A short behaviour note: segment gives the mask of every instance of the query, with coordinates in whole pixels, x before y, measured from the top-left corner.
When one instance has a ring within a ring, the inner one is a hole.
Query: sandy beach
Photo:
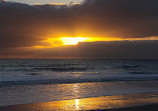
[[[150,105],[146,105],[138,106],[123,108],[109,109],[97,109],[97,110],[98,111],[157,111],[158,109],[158,104],[152,104]],[[96,110],[91,110],[92,111],[96,111]]]
[[[89,98],[77,99],[71,100],[57,101],[40,103],[26,104],[16,105],[6,106],[2,106],[0,107],[0,111],[57,111],[62,110],[60,111],[69,110],[99,110],[118,111],[155,111],[158,109],[157,105],[158,101],[158,93],[142,93],[138,94],[122,95],[109,96],[106,96]]]

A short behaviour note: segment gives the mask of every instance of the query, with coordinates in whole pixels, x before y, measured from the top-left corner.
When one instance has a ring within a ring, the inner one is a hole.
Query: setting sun
[[[114,38],[106,37],[108,38],[103,37],[105,38],[97,37],[83,37],[77,36],[79,37],[48,37],[46,40],[40,41],[39,45],[33,46],[33,48],[43,49],[46,48],[51,48],[55,47],[68,46],[72,45],[73,46],[77,45],[80,42],[96,42],[107,41],[105,42],[110,41],[121,41],[125,40],[129,41],[142,40],[158,40],[156,37],[145,38],[141,39],[143,38],[133,38],[129,39],[131,38],[126,39],[120,38]]]
[[[80,42],[83,42],[90,39],[90,38],[76,37],[63,37],[61,38],[60,38],[63,43],[63,45],[77,45],[79,41]]]
[[[80,42],[89,42],[104,41],[119,41],[123,39],[117,38],[107,38],[93,37],[81,37],[77,36],[79,37],[60,37],[52,38],[50,37],[45,40],[41,41],[41,45],[37,45],[33,47],[36,48],[48,48],[57,47],[69,45],[76,45]]]

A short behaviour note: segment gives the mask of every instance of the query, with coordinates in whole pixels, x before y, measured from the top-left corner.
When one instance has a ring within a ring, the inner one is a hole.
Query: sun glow
[[[75,46],[76,45],[80,42],[95,42],[100,41],[98,42],[105,41],[119,41],[126,40],[130,41],[137,40],[157,40],[157,38],[155,37],[145,38],[141,39],[143,38],[129,38],[125,39],[121,38],[112,38],[106,37],[108,38],[93,37],[83,37],[77,36],[79,37],[55,37],[57,38],[52,37],[48,37],[48,38],[44,40],[39,42],[39,45],[34,46],[33,48],[43,49],[47,48],[51,48],[65,46],[71,45]]]
[[[90,38],[76,37],[64,37],[60,38],[64,46],[65,45],[76,45],[80,42],[84,42],[90,40]]]
[[[50,37],[45,40],[41,41],[41,45],[34,46],[34,48],[40,48],[38,49],[45,48],[50,48],[63,46],[74,45],[74,46],[78,44],[80,42],[89,42],[104,41],[109,41],[118,40],[122,40],[118,38],[103,38],[89,37],[62,37],[52,38]]]

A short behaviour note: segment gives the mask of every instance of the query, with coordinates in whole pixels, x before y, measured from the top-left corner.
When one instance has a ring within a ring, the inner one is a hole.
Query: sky
[[[11,1],[15,2],[24,3],[31,5],[34,5],[36,3],[43,4],[56,3],[64,3],[69,4],[70,2],[79,3],[83,1],[81,0],[8,0],[6,1]]]
[[[24,3],[20,2],[25,0],[18,0],[14,2],[10,2],[2,0],[0,4],[0,58],[33,58],[66,59],[158,59],[158,15],[158,6],[157,8],[158,0],[85,0],[81,4],[76,4],[77,0],[73,5],[66,5],[62,3],[71,2],[68,0],[56,0],[56,2],[52,0],[49,3],[44,0],[40,0],[44,2],[42,3],[38,0],[38,4],[30,5],[31,4],[37,3],[36,0],[28,0]]]

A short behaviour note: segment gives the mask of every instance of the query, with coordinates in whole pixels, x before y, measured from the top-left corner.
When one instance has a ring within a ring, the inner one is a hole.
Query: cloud
[[[85,0],[83,4],[77,4],[72,6],[62,5],[36,5],[32,6],[25,4],[18,3],[12,2],[5,2],[1,1],[0,4],[0,49],[2,50],[6,49],[10,52],[12,52],[11,49],[14,49],[26,47],[31,47],[37,45],[39,45],[42,40],[49,38],[54,38],[62,36],[74,37],[75,36],[93,37],[112,38],[125,38],[123,39],[131,38],[135,38],[158,37],[158,6],[157,8],[158,0]],[[106,49],[107,50],[114,49],[112,48],[108,49],[100,42],[100,50]],[[95,56],[95,50],[93,54]],[[88,43],[86,43],[88,48]],[[62,50],[67,50],[66,48]],[[86,49],[85,47],[83,51]]]
[[[154,36],[158,36],[158,9],[157,5],[158,1],[156,0],[114,0],[87,0],[81,5],[75,5],[71,7],[64,5],[48,5],[30,6],[25,4],[10,2],[1,2],[0,5],[0,36],[3,42],[0,41],[1,47],[9,47],[7,46],[14,47],[29,46],[42,39],[46,36],[50,35],[54,37],[61,34],[65,35],[76,36],[81,34],[85,36],[106,37],[131,38],[149,37]]]
[[[158,32],[157,31],[158,23],[157,25],[158,16],[157,11],[158,13],[158,8],[156,4],[158,3],[158,1],[156,0],[109,0],[87,0],[85,3],[86,10],[85,13],[88,14],[89,18],[93,18],[96,24],[95,27],[91,27],[95,29],[103,35],[113,36],[116,37],[131,38],[148,37],[153,36],[157,36]]]
[[[92,59],[157,59],[158,57],[158,52],[156,50],[158,47],[158,42],[157,40],[153,41],[143,40],[145,41],[121,41],[103,42],[85,43],[80,43],[78,47],[79,51],[81,55],[79,56],[82,57]]]
[[[25,48],[27,49],[19,48],[11,48],[13,49],[7,48],[4,50],[5,49],[0,49],[0,57],[3,58],[40,58],[59,59],[69,59],[67,58],[76,59],[158,59],[158,50],[157,52],[158,46],[158,40],[148,41],[149,40],[145,40],[143,41],[121,41],[101,42],[94,42],[84,43],[80,43],[76,46],[67,46],[54,48],[44,49],[33,49]]]

